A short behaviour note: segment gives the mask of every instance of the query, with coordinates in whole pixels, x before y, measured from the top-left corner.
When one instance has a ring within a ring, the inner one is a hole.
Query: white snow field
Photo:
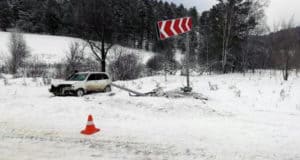
[[[191,81],[195,92],[201,93],[209,98],[208,102],[187,97],[182,98],[148,97],[130,97],[127,92],[114,88],[112,93],[102,93],[90,94],[83,97],[53,97],[48,91],[49,86],[43,86],[40,79],[8,79],[9,85],[4,85],[4,80],[0,79],[0,160],[90,160],[98,159],[109,160],[188,160],[192,159],[199,160],[300,160],[300,78],[293,74],[288,82],[283,82],[281,73],[273,71],[263,71],[259,73],[242,75],[244,74],[211,75],[192,77]],[[115,82],[142,92],[150,91],[160,85],[165,91],[172,91],[185,85],[185,78],[180,76],[170,76],[166,83],[163,76],[144,78],[132,81]],[[80,131],[85,128],[88,114],[94,115],[94,122],[101,131],[91,136],[80,135]],[[212,87],[208,87],[210,82]]]
[[[49,64],[60,63],[66,60],[66,56],[69,51],[70,45],[75,42],[77,42],[83,46],[86,46],[85,51],[85,57],[92,57],[93,55],[90,50],[86,43],[82,40],[77,38],[58,36],[22,33],[28,47],[30,54],[29,60],[33,60]],[[134,49],[123,47],[116,45],[109,52],[108,56],[108,60],[112,60],[114,58],[114,54],[118,54],[121,50],[124,53],[133,53],[138,55],[143,63],[146,63],[153,55],[153,53],[142,50]],[[11,32],[0,32],[0,66],[6,62],[4,61],[10,57],[9,52],[9,44]],[[178,58],[181,58],[180,55],[177,55]]]

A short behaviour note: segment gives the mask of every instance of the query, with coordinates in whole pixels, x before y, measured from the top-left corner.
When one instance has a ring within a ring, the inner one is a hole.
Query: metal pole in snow
[[[190,55],[190,38],[189,33],[186,33],[186,69],[187,81],[187,85],[186,92],[190,92],[191,91],[190,82],[190,75],[189,71],[190,67],[189,65]]]

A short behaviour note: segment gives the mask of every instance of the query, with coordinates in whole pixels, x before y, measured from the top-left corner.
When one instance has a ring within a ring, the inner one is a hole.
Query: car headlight
[[[71,85],[71,89],[75,89],[75,86],[73,85]]]

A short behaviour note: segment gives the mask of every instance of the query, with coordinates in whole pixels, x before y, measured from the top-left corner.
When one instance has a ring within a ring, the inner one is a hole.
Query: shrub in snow
[[[236,97],[241,97],[241,90],[235,90],[235,93]]]
[[[282,100],[284,100],[286,96],[285,94],[285,90],[283,88],[280,92],[281,101]]]
[[[112,61],[110,65],[109,66],[109,71],[114,81],[115,80],[129,80],[139,78],[143,70],[144,66],[140,63],[138,58],[136,55],[132,54],[127,54],[125,55],[120,55],[116,60]]]
[[[1,55],[3,54],[4,56],[4,53],[0,52],[0,74],[1,73],[9,73],[9,68],[10,70],[9,65],[10,67],[9,63],[11,63],[8,61],[10,60],[4,57],[5,56],[2,57]],[[1,74],[0,75],[1,77]]]
[[[216,84],[211,84],[211,82],[208,82],[210,90],[213,91],[219,90],[218,89],[218,85]]]
[[[232,90],[238,88],[234,85],[230,85],[232,86],[228,86],[230,87],[228,88]]]
[[[148,60],[147,64],[146,62],[146,66],[150,71],[151,72],[159,71],[163,70],[164,57],[159,55],[156,55],[154,56]]]
[[[4,77],[4,82],[3,80],[4,84],[5,85],[9,85],[8,79]]]
[[[169,73],[174,75],[179,67],[179,64],[175,59],[166,57],[162,55],[156,55],[147,61],[146,66],[149,71],[150,75],[156,74],[163,71],[165,75],[166,74]]]
[[[25,65],[21,68],[24,70],[24,74],[26,74],[26,77],[41,77],[46,75],[49,74],[49,70],[51,67],[51,66],[43,62],[40,62],[39,58],[36,56],[32,56],[30,60],[26,61]]]
[[[230,90],[234,90],[233,91],[236,97],[241,97],[241,90],[237,87],[234,85],[233,85],[229,87]],[[260,91],[259,92],[260,94]]]
[[[155,81],[156,87],[156,88],[160,88],[161,87],[161,83],[157,81]]]
[[[285,90],[287,89],[282,89],[280,92],[280,97],[282,101],[286,99],[289,95],[289,90],[291,89]]]
[[[59,79],[66,78],[67,76],[65,74],[65,65],[61,64],[55,64],[55,71],[54,78]]]
[[[10,72],[13,74],[16,74],[19,68],[23,66],[25,61],[25,58],[29,56],[29,52],[25,41],[22,34],[15,32],[14,31],[11,35],[10,40],[9,47],[11,55],[10,63],[9,64],[10,68]]]
[[[46,85],[50,85],[51,83],[51,78],[42,77],[44,78],[41,80],[43,80],[43,84]]]
[[[22,85],[25,86],[27,86],[26,78],[24,77],[23,76],[23,81]]]
[[[141,81],[140,80],[137,86],[137,89],[142,89],[143,87],[143,82]]]

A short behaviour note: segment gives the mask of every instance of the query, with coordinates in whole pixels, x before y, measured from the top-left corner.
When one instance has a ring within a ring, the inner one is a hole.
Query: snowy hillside
[[[31,57],[36,59],[40,62],[49,63],[47,64],[59,63],[65,60],[68,50],[69,52],[70,44],[74,42],[78,42],[85,45],[85,42],[79,39],[75,38],[59,36],[54,36],[34,34],[24,34],[24,38],[30,51]],[[3,61],[9,57],[9,50],[8,46],[9,42],[10,34],[9,32],[0,32],[0,64],[3,64]],[[143,50],[131,49],[119,46],[115,46],[115,48],[111,49],[109,55],[113,56],[115,52],[122,50],[125,52],[131,52],[137,54],[141,59],[143,63],[146,63],[147,61],[154,54],[151,52],[147,52]],[[87,47],[85,51],[86,53],[85,57],[91,57],[92,55],[91,51]]]
[[[192,159],[199,160],[203,159],[208,160],[300,160],[300,103],[299,99],[300,91],[300,78],[294,75],[289,82],[283,82],[280,72],[266,72],[244,75],[240,74],[214,75],[191,78],[193,91],[201,93],[209,98],[207,102],[189,97],[176,98],[154,97],[130,97],[127,92],[113,88],[113,94],[105,93],[91,94],[81,98],[73,97],[53,97],[47,90],[49,86],[43,86],[40,79],[12,79],[8,80],[9,85],[5,86],[3,80],[0,80],[0,159],[51,159],[55,160],[60,159],[87,160],[91,159],[134,160],[148,159],[159,160],[167,159],[174,160],[188,160]],[[116,83],[141,91],[149,91],[159,86],[165,91],[174,91],[185,84],[184,77],[176,76],[168,77],[168,82],[164,82],[164,77],[159,76],[139,79],[132,81],[121,81]],[[80,131],[85,127],[88,114],[93,114],[95,124],[102,130],[97,134],[89,137],[81,135]]]

